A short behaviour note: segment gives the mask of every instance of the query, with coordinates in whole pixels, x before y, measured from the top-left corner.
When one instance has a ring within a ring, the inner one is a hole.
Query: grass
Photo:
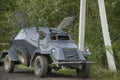
[[[120,71],[119,70],[116,72],[112,72],[106,69],[101,67],[102,66],[96,65],[91,65],[90,75],[90,79],[101,80],[120,80]],[[61,69],[57,71],[59,72],[57,73],[67,75],[72,75],[70,76],[76,75],[76,73],[75,69]],[[30,70],[29,69],[31,70],[32,69],[34,68],[24,66],[22,65],[17,65],[17,68],[26,69]],[[55,72],[54,69],[53,72]]]
[[[114,72],[112,72],[107,69],[101,67],[97,65],[95,65],[91,66],[91,68],[90,77],[95,78],[97,80],[120,80],[120,71]]]
[[[76,70],[74,69],[61,69],[57,72],[60,74],[71,75],[76,75]]]
[[[120,80],[120,71],[119,70],[116,72],[112,72],[107,69],[100,67],[102,66],[96,65],[91,65],[90,75],[90,79],[101,80]],[[76,71],[73,69],[74,70],[70,69],[63,69],[65,70],[62,69],[57,72],[61,74],[72,75],[76,75]]]

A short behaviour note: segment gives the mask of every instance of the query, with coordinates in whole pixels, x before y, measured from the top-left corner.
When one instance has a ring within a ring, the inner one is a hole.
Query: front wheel
[[[90,67],[88,63],[83,63],[82,65],[82,69],[77,68],[76,70],[78,77],[85,78],[89,77],[90,69]]]
[[[50,74],[52,71],[52,69],[48,66],[47,74]]]
[[[34,62],[34,72],[37,77],[44,77],[46,75],[48,67],[47,62],[47,60],[45,56],[39,55],[41,56],[37,56]]]
[[[6,72],[11,73],[14,71],[14,66],[15,68],[14,61],[11,61],[8,55],[6,55],[4,61],[4,68]]]

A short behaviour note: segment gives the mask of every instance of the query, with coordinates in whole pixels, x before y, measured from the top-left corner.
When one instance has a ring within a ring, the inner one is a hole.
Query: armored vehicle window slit
[[[55,35],[51,35],[50,38],[52,40],[56,40],[56,36]]]
[[[59,37],[58,35],[58,40],[69,40],[69,36],[64,36],[60,35]]]

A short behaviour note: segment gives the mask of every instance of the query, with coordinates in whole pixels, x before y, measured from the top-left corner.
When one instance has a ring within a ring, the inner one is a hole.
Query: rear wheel
[[[76,70],[78,77],[85,78],[89,77],[90,68],[89,64],[85,63],[83,64],[82,65],[82,69],[77,68]]]
[[[11,73],[14,71],[14,66],[15,68],[14,61],[11,61],[8,55],[6,55],[4,61],[4,68],[6,72]]]
[[[47,62],[47,60],[45,56],[39,55],[41,56],[37,56],[34,62],[34,72],[37,77],[44,77],[46,75],[48,67]]]

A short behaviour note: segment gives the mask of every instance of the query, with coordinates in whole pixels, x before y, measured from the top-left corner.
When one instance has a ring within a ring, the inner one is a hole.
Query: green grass
[[[60,74],[71,75],[76,75],[76,70],[74,69],[62,69],[58,70],[59,75]]]
[[[107,69],[101,67],[97,65],[95,65],[91,66],[91,68],[90,77],[95,78],[97,80],[120,80],[120,71],[114,72],[112,72]]]
[[[114,72],[112,72],[108,70],[97,65],[91,65],[90,75],[90,79],[101,80],[120,80],[120,71]],[[62,69],[57,72],[61,74],[72,75],[76,75],[76,73],[75,69]]]

